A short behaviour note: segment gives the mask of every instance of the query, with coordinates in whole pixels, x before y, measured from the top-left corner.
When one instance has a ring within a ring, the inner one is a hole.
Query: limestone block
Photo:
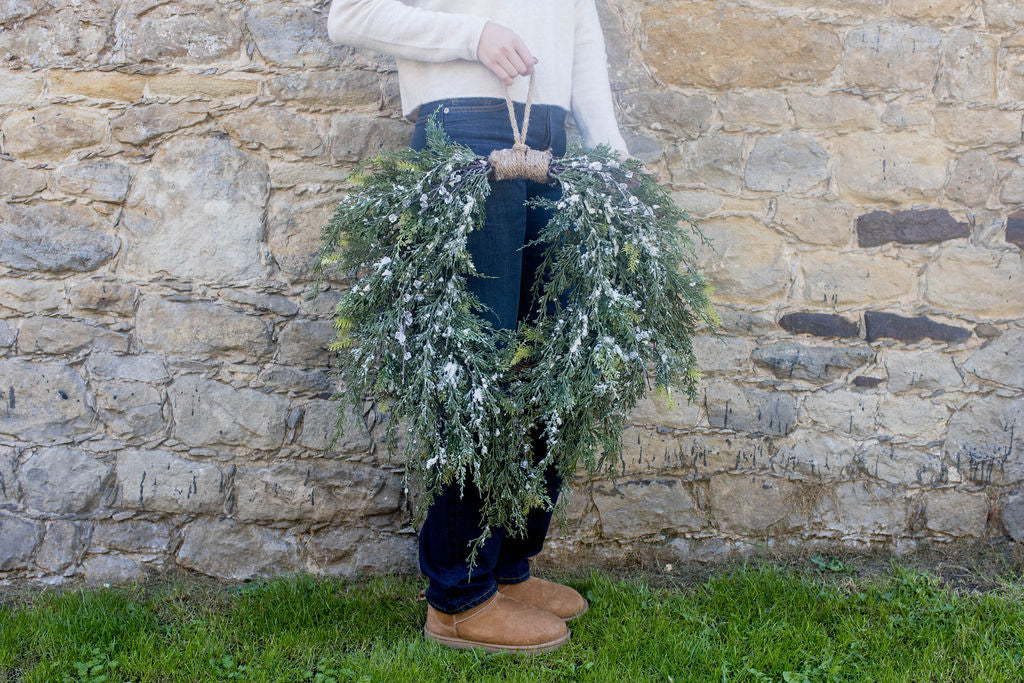
[[[113,483],[113,467],[77,448],[57,446],[37,450],[19,467],[18,478],[27,505],[30,509],[47,513],[82,513],[96,508],[100,503],[106,488]]]
[[[62,159],[75,150],[100,143],[106,135],[108,127],[106,119],[101,113],[84,108],[65,105],[49,105],[42,108],[18,111],[5,118],[0,128],[5,140],[5,151],[16,159],[51,160]]]
[[[828,153],[814,138],[802,132],[791,131],[774,135],[761,136],[756,139],[745,166],[745,183],[747,188],[756,191],[771,191],[785,193],[798,193],[805,192],[827,180],[828,176]]]
[[[741,135],[710,132],[691,140],[684,140],[669,151],[668,162],[673,185],[718,189],[731,194],[739,192],[743,187],[743,143]]]
[[[178,564],[217,578],[239,580],[261,576],[272,576],[284,573],[292,573],[300,568],[296,540],[283,529],[272,529],[250,524],[243,524],[233,519],[202,516],[186,524],[182,530],[183,541],[177,552],[176,559]]]
[[[853,231],[855,207],[842,202],[795,198],[784,195],[777,197],[776,211],[773,224],[796,237],[802,242],[842,247],[849,244]]]
[[[1018,388],[1024,388],[1024,330],[1014,329],[987,342],[964,361],[962,367],[969,372],[986,380]]]
[[[942,34],[934,28],[901,22],[873,22],[847,31],[842,54],[842,73],[847,83],[867,89],[912,90],[932,87],[940,62],[940,46]]]
[[[951,154],[941,140],[945,137],[932,138],[920,133],[903,132],[889,133],[867,132],[854,132],[840,137],[835,142],[834,157],[836,179],[842,191],[858,202],[869,201],[901,201],[930,200],[937,197],[945,182],[947,165]]]
[[[131,339],[128,334],[111,330],[99,325],[95,325],[79,321],[47,316],[35,316],[24,319],[19,326],[18,341],[19,351],[23,353],[74,354],[93,349],[126,353],[129,349]]]
[[[21,270],[57,272],[66,271],[90,271],[109,261],[119,249],[121,239],[104,231],[100,218],[95,211],[86,206],[61,204],[47,201],[30,205],[10,203],[0,204],[0,264]]]
[[[711,218],[702,224],[702,230],[712,244],[711,248],[701,244],[697,245],[697,266],[707,277],[714,289],[712,301],[741,304],[762,303],[776,300],[784,296],[790,285],[789,265],[784,251],[782,238],[773,231],[754,219],[744,217]]]
[[[282,445],[289,400],[282,396],[244,387],[233,387],[227,384],[193,375],[181,375],[167,386],[174,422],[173,433],[175,437],[187,443],[198,446],[223,444],[243,446],[254,449],[276,449]]]
[[[113,136],[121,142],[136,145],[142,145],[161,135],[186,128],[199,122],[206,118],[206,113],[199,108],[187,103],[175,104],[152,103],[154,104],[141,104],[127,108],[123,113],[111,119],[110,123]]]
[[[856,252],[828,251],[801,253],[799,257],[803,280],[802,297],[808,304],[844,306],[896,300],[915,292],[915,270],[905,262],[882,254],[868,254]]]
[[[148,277],[160,271],[178,277],[220,281],[237,281],[261,276],[264,270],[259,259],[259,242],[264,236],[263,213],[269,189],[266,162],[257,156],[236,149],[227,137],[214,135],[207,137],[180,136],[168,141],[137,174],[127,198],[121,223],[129,236],[127,252],[122,265],[126,273]],[[195,168],[205,169],[203,174],[194,173]]]
[[[645,7],[639,19],[645,33],[644,59],[663,82],[678,86],[693,86],[723,90],[740,87],[770,87],[826,79],[839,63],[840,43],[837,33],[829,27],[797,16],[780,17],[736,5],[709,5],[697,1],[667,5],[653,4]]]
[[[302,157],[314,157],[319,155],[326,149],[313,121],[302,116],[280,108],[251,108],[222,118],[221,123],[232,136],[252,145],[259,145],[269,150],[283,150]]]
[[[843,389],[827,390],[823,389],[807,394],[802,403],[799,418],[800,424],[814,423],[835,432],[861,437],[870,434],[874,428],[874,417],[878,407],[879,397],[875,393]]]
[[[13,161],[0,160],[0,187],[4,187],[4,194],[8,197],[26,197],[41,191],[47,187],[47,173],[43,170],[38,170],[30,168],[25,164]]]
[[[5,510],[0,510],[0,570],[7,571],[29,568],[35,550],[41,542],[44,532],[44,522],[37,520],[23,518]]]
[[[796,495],[801,485],[797,482],[782,477],[761,475],[715,474],[710,479],[710,512],[719,530],[729,533],[744,535],[759,535],[770,530],[776,533],[786,531],[791,524],[791,516],[800,515]]]
[[[828,130],[856,130],[861,129],[874,130],[878,125],[880,118],[873,105],[862,97],[843,93],[794,92],[788,95],[789,104],[794,113],[797,128],[810,128]]]
[[[125,11],[124,24],[120,28],[119,37],[123,42],[124,57],[132,63],[170,60],[201,63],[234,56],[238,52],[241,36],[239,27],[218,3],[208,0],[190,0],[189,2],[151,6],[142,5]]]
[[[832,346],[811,346],[792,341],[783,341],[756,347],[751,355],[755,365],[767,368],[779,379],[799,379],[819,383],[824,383],[842,376],[850,370],[868,363],[874,356],[873,350],[866,344],[851,345],[839,344]]]
[[[953,361],[951,356],[940,351],[914,351],[894,349],[886,349],[880,355],[880,360],[887,372],[887,389],[891,392],[898,393],[914,389],[930,391],[941,389],[949,390],[961,388],[964,382]]]
[[[137,329],[139,340],[144,348],[151,351],[159,351],[169,355],[209,355],[229,353],[240,353],[253,358],[262,358],[273,351],[272,331],[269,325],[258,317],[239,312],[224,304],[204,301],[172,301],[148,295],[141,300],[137,316]]]
[[[593,500],[600,516],[602,537],[618,539],[642,536],[667,531],[677,533],[681,531],[699,529],[706,525],[706,519],[691,498],[682,482],[671,477],[647,480],[619,481],[617,487],[607,483],[594,485]]]
[[[705,390],[705,403],[707,407],[709,423],[714,427],[727,428],[739,431],[772,434],[787,434],[796,424],[796,399],[794,395],[779,391],[766,390],[748,386],[717,381],[708,383]]]
[[[406,122],[379,117],[371,117],[364,115],[335,114],[331,118],[329,136],[332,158],[337,161],[359,161],[383,151],[392,151],[409,146],[413,133],[413,126]]]
[[[333,458],[322,460],[291,460],[274,463],[268,466],[240,466],[235,474],[233,488],[235,500],[234,511],[239,521],[282,520],[342,521],[398,512],[402,493],[401,474],[381,470],[369,465],[348,462]]]
[[[126,195],[129,185],[129,170],[123,163],[99,159],[91,159],[63,166],[58,171],[56,177],[58,189],[66,193],[84,196],[100,201],[120,203]]]
[[[924,447],[899,445],[890,440],[884,441],[864,441],[855,456],[859,471],[865,475],[889,484],[916,487],[928,487],[948,482],[947,469],[943,464],[940,457]]]
[[[23,360],[19,358],[0,359],[0,432],[26,442],[49,443],[88,433],[93,426],[94,404],[82,378],[74,369],[65,364]]]
[[[47,280],[29,280],[12,277],[0,278],[0,307],[26,314],[35,313],[39,314],[49,311],[53,311],[62,305],[64,301],[64,291],[61,283]],[[16,328],[16,321],[12,319],[9,323],[12,330]]]
[[[1002,317],[1015,317],[1024,314],[1024,268],[1018,255],[974,247],[950,248],[940,250],[924,269],[924,297],[930,302],[947,310],[960,311],[975,315]]]
[[[996,94],[996,73],[999,38],[995,35],[964,29],[955,29],[942,36],[942,62],[933,92],[940,100],[958,102],[994,102]],[[944,0],[946,5],[966,5],[965,0]],[[950,8],[948,16],[959,8]],[[929,3],[934,9],[936,3]]]
[[[166,450],[125,448],[117,452],[116,473],[121,505],[130,509],[174,513],[182,512],[195,513],[217,513],[221,511],[225,499],[227,482],[226,477],[217,464],[186,459]]]
[[[838,483],[831,494],[822,496],[813,513],[813,519],[828,529],[851,535],[879,535],[894,536],[906,534],[909,521],[908,503],[903,492],[898,488],[881,485],[874,482],[859,479]]]
[[[960,491],[948,488],[944,488],[926,492],[923,497],[924,505],[925,527],[931,531],[940,533],[956,538],[979,537],[984,534],[990,504],[983,493]]]
[[[1021,457],[1024,447],[1024,399],[1010,399],[991,394],[985,397],[972,399],[953,413],[949,420],[948,430],[943,446],[943,454],[951,466],[956,468],[966,481],[990,484],[1017,484],[1024,481],[1024,461]]]

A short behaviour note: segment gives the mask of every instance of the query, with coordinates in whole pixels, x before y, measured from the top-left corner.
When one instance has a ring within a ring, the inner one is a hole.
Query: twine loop
[[[515,178],[529,179],[538,182],[547,183],[549,179],[548,174],[549,165],[552,158],[551,150],[533,150],[525,142],[528,128],[535,76],[535,72],[530,74],[529,86],[525,106],[523,123],[521,131],[517,123],[509,87],[505,85],[505,97],[514,139],[513,148],[492,151],[489,158],[496,180]]]

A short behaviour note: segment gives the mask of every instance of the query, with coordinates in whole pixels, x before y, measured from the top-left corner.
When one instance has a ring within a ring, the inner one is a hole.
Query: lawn
[[[422,638],[426,603],[415,600],[421,577],[393,576],[347,580],[298,575],[231,584],[185,578],[151,580],[120,585],[43,590],[0,601],[0,681],[417,681],[1023,681],[1024,672],[1024,582],[1016,568],[981,591],[954,586],[928,570],[903,566],[895,560],[878,576],[861,576],[856,565],[816,555],[796,567],[753,561],[720,565],[702,581],[676,581],[590,570],[587,574],[537,574],[565,581],[590,599],[591,611],[572,623],[571,643],[557,651],[528,657],[446,649]]]

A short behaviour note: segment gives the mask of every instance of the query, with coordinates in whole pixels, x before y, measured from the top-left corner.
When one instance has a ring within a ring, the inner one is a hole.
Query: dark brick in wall
[[[928,209],[926,210],[904,210],[895,212],[875,211],[859,216],[856,222],[858,245],[862,247],[872,247],[888,242],[896,242],[910,244],[936,242],[957,238],[968,237],[969,227],[967,223],[957,221],[944,209]]]

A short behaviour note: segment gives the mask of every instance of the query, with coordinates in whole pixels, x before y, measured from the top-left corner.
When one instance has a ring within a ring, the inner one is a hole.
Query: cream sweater
[[[414,121],[422,103],[449,97],[478,96],[505,98],[505,88],[500,79],[477,59],[476,51],[485,22],[491,20],[515,31],[538,61],[532,102],[559,105],[572,113],[586,145],[594,146],[604,141],[626,156],[628,149],[617,124],[609,81],[605,44],[594,0],[332,0],[327,21],[328,36],[333,42],[389,53],[396,58],[404,117]],[[519,103],[526,100],[529,78],[519,76],[510,88],[511,98]]]

